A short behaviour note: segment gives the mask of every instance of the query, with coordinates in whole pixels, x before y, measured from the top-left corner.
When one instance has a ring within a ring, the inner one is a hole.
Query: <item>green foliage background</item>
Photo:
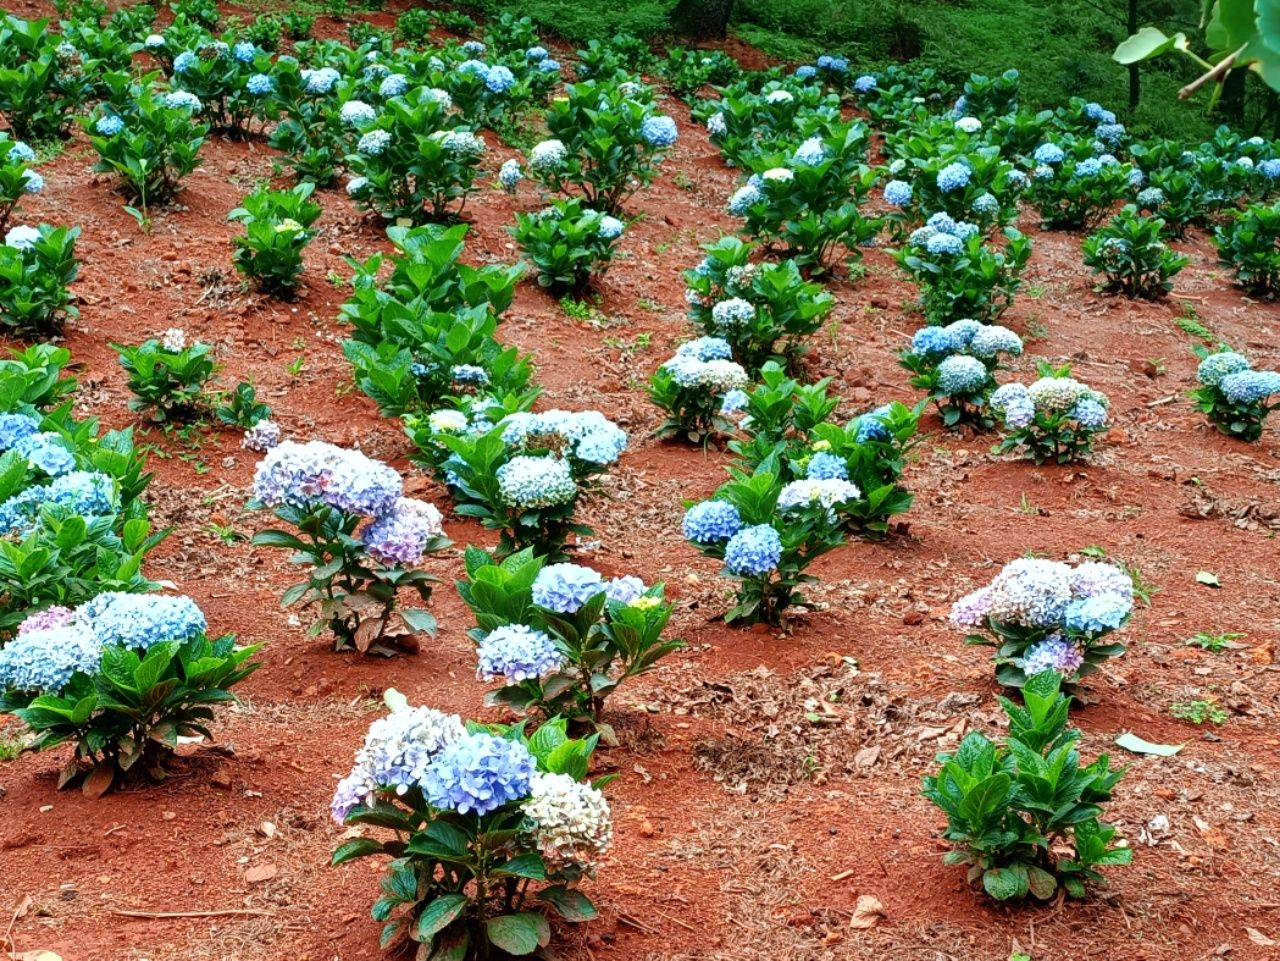
[[[1141,65],[1141,103],[1135,111],[1128,108],[1128,71],[1111,59],[1116,45],[1128,36],[1126,0],[736,0],[733,16],[732,33],[773,57],[792,63],[808,62],[822,52],[848,55],[855,70],[874,70],[896,62],[932,67],[951,81],[962,82],[971,73],[995,74],[1014,66],[1020,71],[1026,107],[1058,107],[1074,95],[1097,101],[1116,111],[1134,133],[1201,140],[1219,123],[1227,121],[1247,132],[1276,137],[1280,110],[1276,95],[1249,76],[1242,103],[1226,101],[1213,118],[1204,116],[1203,100],[1179,101],[1176,91],[1195,76],[1194,68],[1177,57]],[[651,38],[664,32],[675,0],[637,0],[619,5],[597,0],[462,0],[462,6],[487,14],[509,11],[532,17],[545,30],[577,43],[627,32]],[[1138,23],[1199,38],[1200,0],[1138,0]]]

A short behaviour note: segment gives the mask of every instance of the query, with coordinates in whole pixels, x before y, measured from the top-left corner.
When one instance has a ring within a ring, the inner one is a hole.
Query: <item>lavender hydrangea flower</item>
[[[1071,410],[1071,416],[1078,422],[1081,427],[1093,430],[1099,429],[1106,425],[1108,418],[1107,408],[1097,400],[1091,397],[1085,397],[1078,401]]]
[[[1076,646],[1061,635],[1053,635],[1027,649],[1021,660],[1020,666],[1026,676],[1030,677],[1048,670],[1056,671],[1066,677],[1073,676],[1083,663],[1083,656]]]
[[[515,624],[499,627],[489,632],[479,644],[477,650],[478,663],[477,678],[487,682],[500,681],[507,686],[530,680],[537,680],[562,669],[566,659],[547,634],[524,625]]]
[[[695,505],[687,511],[682,522],[682,532],[684,537],[695,544],[716,544],[731,540],[742,528],[742,522],[737,508],[728,502],[715,500],[708,500]]]
[[[37,631],[44,631],[63,627],[72,623],[75,618],[75,611],[71,608],[55,605],[29,615],[22,621],[17,630],[18,636]]]
[[[402,495],[403,483],[398,473],[387,465],[369,458],[359,452],[316,441],[304,443],[285,441],[271,450],[258,465],[254,481],[254,498],[266,506],[272,507],[287,504],[301,508],[317,501],[342,510],[377,516],[391,509]]]
[[[626,575],[611,579],[605,586],[605,592],[609,601],[624,604],[629,604],[638,598],[644,595],[647,589],[642,579],[633,575]]]
[[[387,565],[410,565],[419,561],[432,539],[444,536],[441,514],[435,506],[425,501],[401,497],[392,510],[378,517],[365,527],[360,537],[370,555],[376,560]]]
[[[257,452],[264,452],[273,448],[281,442],[281,430],[278,424],[267,417],[253,424],[245,433],[242,439],[242,448]]]
[[[531,778],[537,770],[536,761],[522,744],[485,733],[467,733],[445,745],[426,770],[422,783],[426,798],[432,806],[462,814],[474,813],[481,816],[529,795]]]
[[[982,625],[990,613],[992,596],[991,586],[986,586],[959,599],[953,605],[949,616],[952,624],[961,629],[970,629]]]
[[[569,563],[560,563],[544,567],[538,574],[531,588],[533,603],[550,611],[566,614],[576,613],[585,603],[597,595],[606,591],[606,584],[600,574],[591,568]]]
[[[761,577],[775,570],[781,560],[782,546],[780,534],[768,523],[743,528],[726,543],[724,560],[726,568],[732,573],[739,576]]]

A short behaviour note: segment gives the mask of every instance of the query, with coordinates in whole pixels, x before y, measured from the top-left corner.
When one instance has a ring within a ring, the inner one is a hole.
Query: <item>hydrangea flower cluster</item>
[[[317,501],[344,511],[378,516],[393,508],[401,496],[403,485],[399,474],[387,465],[369,458],[359,452],[316,441],[302,443],[286,441],[273,448],[259,464],[255,473],[253,492],[256,500],[268,507],[284,505],[303,507]]]
[[[725,547],[724,565],[734,575],[749,577],[762,577],[776,570],[782,555],[781,536],[771,524],[760,524],[743,528],[731,537]]]
[[[500,681],[505,685],[540,679],[561,670],[565,663],[565,657],[546,633],[524,625],[514,624],[499,627],[489,632],[479,644],[477,650],[478,664],[477,677],[486,682]]]
[[[743,528],[739,512],[735,506],[725,501],[715,500],[708,500],[696,504],[687,510],[682,522],[682,535],[692,543],[709,545],[727,542]]]
[[[25,457],[31,467],[54,478],[76,469],[75,455],[68,446],[66,441],[60,434],[53,432],[37,432],[24,437],[16,442],[11,449]]]
[[[282,435],[281,429],[277,423],[267,417],[253,424],[245,433],[242,440],[242,445],[245,449],[257,452],[265,452],[275,447],[280,443]]]
[[[387,565],[411,565],[420,561],[431,539],[444,536],[441,514],[435,506],[425,501],[401,497],[392,509],[372,520],[359,535],[370,556]]]
[[[521,412],[510,415],[502,421],[504,427],[503,442],[518,448],[528,447],[550,439],[563,439],[547,446],[567,446],[567,453],[577,460],[598,466],[605,466],[615,463],[628,444],[627,433],[598,411],[569,411],[554,409],[539,413]]]
[[[73,471],[55,478],[47,485],[33,485],[15,494],[0,504],[0,533],[16,533],[23,537],[33,530],[42,509],[47,505],[56,505],[88,519],[115,515],[119,508],[119,499],[114,480],[106,474],[86,471]]]
[[[1067,376],[1044,376],[1027,386],[1015,382],[1003,385],[991,394],[990,406],[1001,414],[1008,434],[1000,449],[1007,451],[1023,446],[1037,463],[1052,459],[1060,463],[1072,462],[1089,450],[1091,435],[1105,428],[1109,419],[1109,402],[1104,395]]]
[[[535,171],[542,173],[553,173],[563,166],[567,158],[567,150],[563,142],[557,139],[550,139],[536,144],[531,150],[529,156],[529,166]]]
[[[588,784],[577,781],[568,775],[553,773],[535,773],[530,780],[530,796],[523,806],[524,813],[534,822],[537,847],[548,866],[555,870],[575,865],[587,870],[593,869],[612,844],[611,810],[602,792]]]
[[[944,193],[948,193],[962,189],[968,185],[973,173],[967,165],[959,162],[954,162],[940,169],[936,178],[937,188]]]
[[[508,803],[529,796],[532,776],[536,773],[536,760],[522,744],[485,733],[467,733],[446,743],[424,772],[421,785],[428,802],[434,807],[464,814],[484,815]]]
[[[747,386],[749,379],[746,370],[739,364],[731,360],[732,350],[728,343],[721,338],[703,337],[680,346],[673,357],[664,362],[660,368],[670,374],[679,386],[689,389],[698,389],[719,395]]]
[[[859,488],[844,478],[837,477],[822,479],[807,477],[806,479],[793,481],[785,485],[779,495],[776,509],[784,513],[814,506],[820,506],[830,512],[839,504],[858,499],[861,495]]]
[[[533,509],[563,505],[572,502],[578,494],[578,486],[568,461],[553,455],[517,455],[497,469],[499,493],[505,503],[515,507]]]
[[[565,614],[575,614],[585,603],[606,590],[606,582],[598,572],[585,566],[568,563],[551,564],[539,571],[532,587],[533,603],[548,610]]]
[[[674,119],[665,115],[655,115],[645,119],[641,126],[641,137],[649,146],[660,149],[668,148],[676,143],[678,136],[678,130]]]
[[[1250,361],[1242,355],[1228,349],[1204,356],[1197,369],[1198,388],[1193,394],[1199,408],[1219,430],[1227,435],[1254,442],[1260,437],[1264,422],[1271,412],[1280,408],[1280,372],[1252,370]],[[1267,403],[1272,396],[1276,398],[1275,403]]]
[[[207,628],[205,615],[190,597],[133,594],[118,592],[106,592],[91,599],[77,609],[76,620],[103,645],[115,644],[135,650],[145,651],[157,644],[169,641],[187,641],[205,632]]]
[[[29,627],[0,649],[0,688],[27,693],[59,694],[77,672],[93,675],[98,671],[103,647],[95,636],[78,624],[56,624],[46,627]]]
[[[519,183],[523,178],[523,173],[519,164],[515,159],[507,159],[500,167],[498,178],[501,187],[508,193],[514,193]]]

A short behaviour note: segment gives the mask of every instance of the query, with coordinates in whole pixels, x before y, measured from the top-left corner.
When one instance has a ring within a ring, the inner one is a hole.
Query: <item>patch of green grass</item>
[[[1170,711],[1175,718],[1188,721],[1198,726],[1208,723],[1219,726],[1225,723],[1228,719],[1228,713],[1213,700],[1207,697],[1188,701],[1174,702],[1170,705]]]
[[[1186,646],[1196,646],[1213,653],[1219,653],[1226,649],[1229,643],[1246,637],[1246,633],[1234,632],[1226,632],[1218,634],[1212,634],[1204,632],[1199,632],[1184,642]]]

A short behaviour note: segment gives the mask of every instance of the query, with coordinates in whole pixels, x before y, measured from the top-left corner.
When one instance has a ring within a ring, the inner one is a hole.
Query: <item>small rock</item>
[[[224,766],[219,768],[211,775],[210,780],[211,785],[217,788],[224,789],[230,789],[232,785],[231,775],[228,769]]]
[[[254,865],[246,869],[244,876],[245,883],[254,884],[264,883],[275,878],[277,874],[277,867],[273,864]]]

